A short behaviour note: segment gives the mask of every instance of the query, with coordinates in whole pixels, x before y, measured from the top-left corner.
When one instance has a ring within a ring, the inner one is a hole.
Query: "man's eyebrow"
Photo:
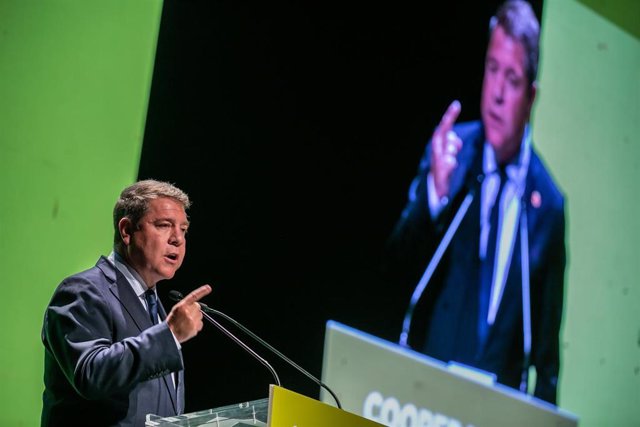
[[[155,219],[154,222],[159,222],[166,221],[171,223],[174,224],[177,222],[174,218],[168,217],[159,217]],[[190,226],[190,221],[188,220],[184,221],[179,224],[185,226]]]

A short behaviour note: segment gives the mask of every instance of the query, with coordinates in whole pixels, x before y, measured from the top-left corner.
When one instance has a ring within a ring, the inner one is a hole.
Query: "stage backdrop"
[[[637,426],[640,419],[640,261],[637,246],[640,236],[640,204],[637,185],[640,181],[640,30],[640,3],[631,0],[611,2],[588,0],[546,0],[544,11],[543,52],[540,81],[540,96],[535,119],[535,139],[567,196],[569,258],[567,280],[560,393],[561,405],[581,416],[581,426]]]
[[[43,348],[40,337],[43,313],[54,288],[65,276],[93,265],[100,253],[108,253],[112,242],[111,212],[119,191],[136,178],[162,3],[158,0],[137,1],[121,0],[36,1],[0,0],[0,183],[0,235],[2,286],[0,317],[0,426],[39,426],[43,386]]]

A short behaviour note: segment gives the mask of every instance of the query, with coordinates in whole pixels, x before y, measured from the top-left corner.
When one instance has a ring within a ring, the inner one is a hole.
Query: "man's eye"
[[[513,87],[517,88],[521,83],[521,81],[523,80],[513,73],[508,73],[507,76],[507,80],[509,84]]]

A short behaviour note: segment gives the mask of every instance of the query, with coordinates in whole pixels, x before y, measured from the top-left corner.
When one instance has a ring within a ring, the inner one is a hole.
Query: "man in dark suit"
[[[197,301],[212,291],[208,284],[198,288],[173,307],[168,316],[158,300],[155,287],[158,281],[172,278],[183,262],[186,248],[186,234],[189,223],[186,214],[190,201],[184,192],[170,184],[152,180],[138,182],[123,190],[114,208],[114,251],[107,257],[101,257],[93,268],[67,278],[56,289],[45,313],[42,335],[45,353],[43,408],[41,422],[43,426],[143,426],[148,413],[166,416],[180,414],[184,408],[183,361],[180,350],[181,344],[193,337],[202,329],[202,316]]]
[[[562,313],[565,260],[564,225],[564,200],[533,148],[529,118],[537,92],[536,81],[538,58],[539,24],[528,3],[521,1],[507,1],[491,22],[491,35],[486,56],[481,105],[482,121],[454,125],[462,106],[456,100],[451,104],[434,132],[410,189],[409,200],[390,239],[391,252],[404,279],[416,286],[408,309],[400,342],[441,360],[459,362],[495,374],[499,382],[524,391],[527,387],[529,367],[536,369],[535,396],[555,404],[559,365],[559,331]],[[458,226],[435,271],[424,270],[451,223]],[[460,208],[465,216],[455,217]]]

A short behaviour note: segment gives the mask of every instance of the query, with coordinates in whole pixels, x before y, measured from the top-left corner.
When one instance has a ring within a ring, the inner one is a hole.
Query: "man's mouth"
[[[502,120],[501,116],[492,111],[489,111],[489,114],[488,114],[491,121],[495,124],[502,124]]]
[[[165,255],[165,258],[171,261],[171,262],[175,262],[179,259],[178,254],[173,253]]]

